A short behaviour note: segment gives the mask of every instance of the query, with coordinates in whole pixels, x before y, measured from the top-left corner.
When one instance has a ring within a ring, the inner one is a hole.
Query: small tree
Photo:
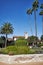
[[[0,29],[1,33],[1,34],[5,34],[6,36],[5,46],[6,48],[7,40],[7,36],[8,34],[12,34],[13,33],[13,29],[12,24],[11,24],[8,22],[4,23],[1,27],[1,31]]]
[[[31,46],[32,45],[34,45],[32,44],[36,43],[36,38],[38,42],[38,37],[34,36],[30,36],[30,38],[29,36],[27,40]],[[35,44],[35,45],[36,45],[37,44]]]
[[[0,38],[0,47],[4,47],[5,39],[4,35],[3,37],[2,35]]]
[[[43,35],[41,35],[41,41],[43,41]]]

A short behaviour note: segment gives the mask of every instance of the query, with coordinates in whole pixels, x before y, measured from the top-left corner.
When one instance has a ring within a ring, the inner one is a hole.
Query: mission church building
[[[13,38],[15,42],[18,38],[23,38],[27,39],[28,37],[28,33],[26,32],[25,31],[24,36],[14,36]]]

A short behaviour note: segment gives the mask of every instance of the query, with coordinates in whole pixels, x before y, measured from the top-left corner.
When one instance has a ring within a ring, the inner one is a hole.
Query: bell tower
[[[24,36],[26,40],[28,37],[28,33],[26,32],[24,32]]]

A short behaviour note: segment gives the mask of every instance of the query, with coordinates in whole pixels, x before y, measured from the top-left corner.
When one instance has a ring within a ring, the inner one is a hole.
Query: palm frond
[[[28,9],[27,12],[28,15],[32,14],[32,10],[30,9]]]
[[[43,15],[43,10],[41,10],[39,14],[39,15]]]
[[[13,29],[12,24],[11,24],[7,22],[8,23],[4,23],[1,28],[1,34],[8,34],[13,33]]]
[[[38,6],[39,8],[39,4],[38,0],[35,0],[32,5],[33,9],[36,10],[37,10]]]
[[[41,4],[40,8],[43,9],[43,4]]]

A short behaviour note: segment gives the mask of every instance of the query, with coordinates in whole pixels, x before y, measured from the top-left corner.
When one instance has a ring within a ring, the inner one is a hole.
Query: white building
[[[25,31],[24,36],[14,36],[13,38],[15,42],[18,38],[23,38],[27,39],[28,37],[28,33],[26,32]]]
[[[28,37],[28,33],[26,31],[24,34],[25,39],[29,38]]]

